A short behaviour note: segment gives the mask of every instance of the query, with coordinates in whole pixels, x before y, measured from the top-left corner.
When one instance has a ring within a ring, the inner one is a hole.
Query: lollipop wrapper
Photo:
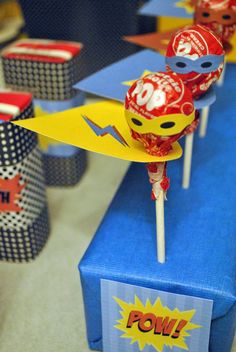
[[[224,50],[220,38],[215,34],[203,26],[197,25],[193,26],[189,26],[185,27],[174,34],[172,36],[167,48],[166,55],[169,62],[167,60],[167,71],[177,70],[179,76],[191,91],[194,98],[198,98],[206,92],[214,82],[218,80],[223,70],[223,60]],[[174,66],[170,65],[171,58],[176,61]],[[204,70],[204,65],[210,65],[209,69]],[[218,58],[223,58],[219,60],[219,64],[217,64]],[[206,59],[204,62],[204,56]]]
[[[223,43],[227,43],[230,40],[234,33],[236,28],[236,0],[231,0],[199,0],[196,4],[196,9],[194,19],[195,24],[201,24],[207,27],[217,34],[221,39]]]
[[[151,199],[154,200],[158,200],[159,196],[160,196],[160,192],[164,192],[165,198],[166,200],[166,193],[170,186],[170,181],[166,174],[167,163],[163,162],[164,163],[149,163],[147,166],[149,180],[152,186]]]
[[[169,153],[172,148],[171,144],[179,139],[182,135],[185,128],[193,122],[195,115],[192,96],[190,91],[186,88],[181,79],[175,73],[169,73],[159,72],[157,73],[148,75],[134,83],[127,93],[125,102],[126,118],[131,130],[132,137],[143,144],[148,154],[161,156]]]

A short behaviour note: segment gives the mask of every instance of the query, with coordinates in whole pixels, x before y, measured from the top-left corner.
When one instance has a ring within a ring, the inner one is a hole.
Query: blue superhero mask
[[[166,57],[166,63],[170,68],[172,71],[181,74],[185,74],[193,72],[200,73],[200,74],[209,73],[213,72],[217,70],[220,64],[224,63],[224,55],[206,55],[194,60],[181,56]]]

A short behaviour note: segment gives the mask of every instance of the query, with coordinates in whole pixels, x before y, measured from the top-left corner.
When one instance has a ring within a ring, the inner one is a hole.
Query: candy
[[[185,134],[187,128],[191,125],[195,118],[195,114],[192,95],[190,91],[185,86],[180,78],[174,73],[160,72],[148,75],[134,83],[128,91],[125,101],[125,110],[126,118],[132,133],[132,137],[142,143],[148,154],[160,156],[166,155],[171,149],[171,144]]]
[[[223,42],[224,46],[226,50],[231,50],[228,42],[234,34],[236,27],[236,0],[199,0],[196,5],[195,14],[195,18],[194,16],[195,23],[199,24],[203,24],[216,33],[220,36]]]
[[[173,35],[167,47],[166,57],[167,71],[171,71],[176,72],[190,90],[192,93],[194,98],[198,98],[205,93],[214,82],[219,79],[223,69],[224,61],[224,50],[220,38],[206,27],[199,25],[194,25],[192,26],[188,26],[180,30]]]

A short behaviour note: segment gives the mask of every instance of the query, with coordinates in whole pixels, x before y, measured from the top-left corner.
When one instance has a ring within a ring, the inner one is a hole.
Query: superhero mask
[[[224,47],[229,48],[228,42],[234,34],[236,27],[236,0],[199,0],[196,5],[195,12],[194,20],[196,24],[202,24],[206,26],[220,36],[221,39],[224,44]]]
[[[133,138],[140,141],[144,146],[149,154],[156,155],[166,155],[171,148],[171,143],[177,140],[184,135],[184,131],[191,125],[195,118],[195,114],[192,95],[181,79],[174,73],[157,72],[157,73],[148,75],[134,83],[128,91],[125,101],[125,115],[132,134]],[[162,149],[163,144],[168,147]]]
[[[168,45],[166,55],[166,65],[168,72],[172,71],[177,73],[191,91],[195,99],[198,98],[206,92],[209,88],[220,76],[222,72],[224,63],[224,50],[220,39],[206,27],[199,25],[195,25],[193,26],[188,26],[180,30],[173,35]]]

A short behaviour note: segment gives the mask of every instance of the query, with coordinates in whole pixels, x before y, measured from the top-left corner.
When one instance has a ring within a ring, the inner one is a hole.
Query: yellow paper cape
[[[14,124],[35,132],[44,136],[52,138],[60,142],[76,146],[94,152],[126,160],[138,162],[153,162],[174,160],[182,157],[182,149],[178,143],[173,143],[173,150],[167,156],[161,157],[152,156],[147,154],[142,144],[136,141],[131,137],[129,128],[125,117],[123,105],[116,102],[105,101],[72,109],[61,112],[25,120],[14,121]]]

